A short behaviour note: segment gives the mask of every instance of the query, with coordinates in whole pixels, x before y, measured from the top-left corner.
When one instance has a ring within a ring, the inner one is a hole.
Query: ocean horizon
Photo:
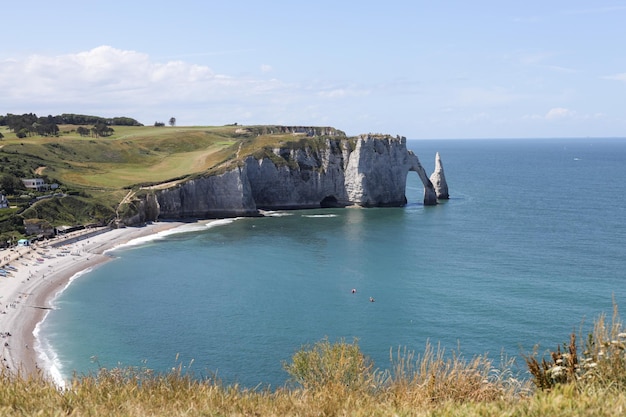
[[[269,212],[266,217],[214,220],[188,225],[174,233],[160,234],[110,251],[112,260],[80,275],[53,301],[54,308],[36,330],[48,368],[60,378],[90,373],[101,367],[129,366],[166,372],[178,366],[200,377],[213,377],[248,387],[284,385],[289,375],[281,368],[300,347],[325,339],[357,341],[379,369],[390,368],[390,355],[401,347],[420,353],[427,343],[439,344],[449,352],[460,351],[466,358],[484,354],[497,362],[502,356],[516,358],[521,372],[525,372],[520,354],[531,353],[536,344],[541,354],[566,342],[571,332],[584,335],[602,313],[611,318],[613,302],[622,307],[626,301],[626,208],[624,204],[626,169],[626,138],[583,138],[571,139],[407,140],[407,147],[415,152],[428,173],[433,171],[436,151],[441,155],[451,199],[432,207],[422,205],[423,189],[416,172],[407,176],[407,206],[398,208],[330,209]]]

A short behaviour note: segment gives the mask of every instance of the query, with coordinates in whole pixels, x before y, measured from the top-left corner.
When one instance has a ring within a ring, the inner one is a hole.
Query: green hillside
[[[75,133],[68,133],[75,130],[75,126],[62,126],[64,133],[57,137],[34,137],[19,139],[9,132],[4,132],[5,137],[0,146],[0,159],[13,161],[20,166],[26,164],[32,176],[48,176],[70,187],[93,189],[118,189],[145,182],[158,182],[173,178],[204,171],[221,162],[229,155],[228,148],[237,143],[233,129],[223,128],[215,128],[116,127],[114,135],[103,138],[82,137]]]
[[[23,219],[36,218],[47,220],[52,226],[106,222],[113,218],[118,205],[129,192],[142,186],[153,185],[175,181],[228,166],[245,156],[267,154],[263,149],[302,141],[305,135],[286,132],[281,126],[197,126],[191,127],[111,126],[112,132],[109,136],[80,135],[82,125],[58,125],[58,135],[36,135],[21,137],[7,126],[0,126],[0,193],[5,194],[12,208],[0,208],[0,242],[26,233],[20,225]],[[47,184],[58,184],[59,188],[40,192],[25,189],[21,184],[20,178],[43,178]],[[34,204],[32,199],[52,193],[63,194],[64,198],[44,199]]]

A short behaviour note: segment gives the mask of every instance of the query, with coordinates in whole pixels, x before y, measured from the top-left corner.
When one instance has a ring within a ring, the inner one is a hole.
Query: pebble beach
[[[52,302],[58,293],[67,287],[73,277],[110,259],[105,252],[130,241],[180,226],[183,223],[169,222],[158,222],[139,227],[130,227],[117,229],[101,228],[83,230],[26,246],[0,250],[0,270],[4,271],[0,276],[0,342],[2,346],[0,353],[0,362],[5,370],[18,376],[25,377],[40,373],[49,376],[40,362],[35,333],[36,326],[44,319],[48,311],[53,308]]]

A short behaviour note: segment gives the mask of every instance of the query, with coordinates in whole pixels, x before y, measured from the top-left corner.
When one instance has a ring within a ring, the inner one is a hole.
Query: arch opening
[[[341,204],[340,204],[336,197],[332,195],[330,195],[323,198],[320,203],[320,207],[323,208],[340,208],[345,206]]]

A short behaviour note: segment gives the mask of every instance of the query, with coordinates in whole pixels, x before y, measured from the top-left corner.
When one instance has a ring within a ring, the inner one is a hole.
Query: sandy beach
[[[59,291],[63,290],[74,275],[89,268],[92,268],[111,258],[103,252],[138,238],[155,234],[184,224],[175,222],[159,222],[139,227],[130,227],[118,229],[105,228],[84,230],[35,244],[31,246],[0,250],[0,269],[7,271],[6,276],[0,276],[0,342],[2,346],[0,358],[3,367],[12,373],[25,377],[40,372],[46,374],[46,370],[40,367],[34,332],[36,326],[51,308],[51,302]]]

